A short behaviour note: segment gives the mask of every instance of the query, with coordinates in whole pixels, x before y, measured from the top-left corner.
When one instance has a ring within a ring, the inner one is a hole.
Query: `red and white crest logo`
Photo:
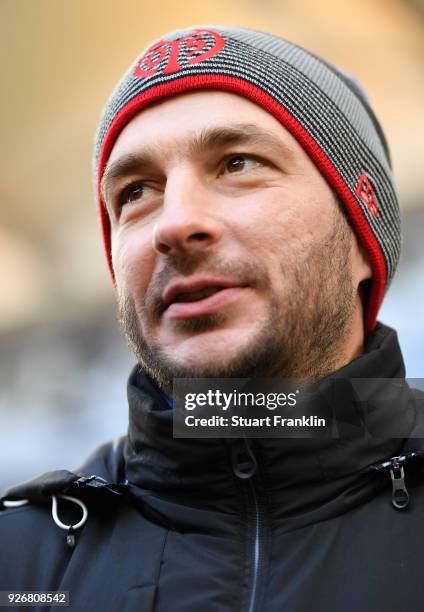
[[[362,174],[359,179],[358,185],[356,191],[357,196],[366,204],[370,212],[373,217],[377,217],[379,213],[378,205],[374,190],[369,178],[364,174]]]
[[[180,71],[184,64],[194,65],[214,56],[224,48],[225,42],[222,36],[215,31],[204,29],[197,29],[177,40],[164,40],[160,41],[149,48],[139,61],[134,71],[134,76],[142,78],[151,76],[159,72],[163,74],[171,74]]]

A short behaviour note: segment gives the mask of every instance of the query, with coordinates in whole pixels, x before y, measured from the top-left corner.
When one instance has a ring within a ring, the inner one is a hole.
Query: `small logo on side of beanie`
[[[358,186],[357,185],[356,193],[360,200],[366,204],[368,209],[373,217],[377,217],[379,213],[378,205],[374,190],[370,180],[365,174],[362,174],[359,179]]]
[[[225,42],[222,36],[215,31],[204,29],[195,29],[191,33],[176,40],[163,40],[153,45],[148,49],[137,63],[133,75],[142,78],[148,77],[158,73],[167,74],[171,74],[180,71],[184,65],[193,65],[201,62],[214,56],[224,48]]]

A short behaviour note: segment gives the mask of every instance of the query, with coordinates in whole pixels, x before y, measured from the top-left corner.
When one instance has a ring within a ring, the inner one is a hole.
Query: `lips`
[[[195,301],[206,298],[223,289],[222,285],[214,287],[210,286],[196,291],[187,292],[183,292],[176,295],[174,302],[190,302]]]
[[[199,302],[207,301],[220,292],[230,289],[239,289],[243,287],[238,280],[213,278],[204,278],[192,279],[189,281],[182,281],[173,283],[166,288],[162,295],[162,299],[164,310],[168,310],[173,304],[184,302]]]

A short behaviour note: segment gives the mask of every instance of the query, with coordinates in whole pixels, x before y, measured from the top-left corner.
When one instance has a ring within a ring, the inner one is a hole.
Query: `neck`
[[[352,314],[343,332],[337,337],[333,333],[333,338],[330,345],[329,343],[324,351],[323,346],[314,345],[310,345],[306,347],[298,362],[294,364],[288,376],[285,372],[274,375],[275,377],[286,378],[311,379],[321,379],[334,373],[345,366],[364,353],[365,336],[364,331],[363,307],[361,295],[357,294],[355,303]]]
[[[364,350],[364,339],[365,341],[364,329],[363,306],[361,296],[357,294],[351,325],[347,331],[340,360],[337,365],[337,369],[338,369],[349,363],[356,358],[363,354]]]

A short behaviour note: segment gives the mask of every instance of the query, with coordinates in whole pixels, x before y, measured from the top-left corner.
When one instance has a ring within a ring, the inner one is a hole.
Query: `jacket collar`
[[[226,508],[233,505],[228,500],[234,496],[234,481],[231,462],[231,445],[242,443],[238,440],[173,438],[172,410],[150,379],[136,367],[131,374],[128,382],[129,422],[128,438],[124,451],[127,479],[145,495],[160,495],[172,499],[188,498],[201,506]],[[404,437],[390,438],[372,437],[366,433],[338,439],[328,437],[317,439],[257,439],[249,441],[258,461],[259,471],[264,475],[269,495],[284,496],[287,515],[301,513],[303,506],[321,505],[344,494],[349,487],[357,489],[358,481],[362,482],[362,470],[371,464],[400,453],[406,438],[413,427],[415,419],[414,405],[409,394],[402,393],[395,401],[372,404],[372,421],[377,431],[381,431],[385,423],[391,423],[391,431],[404,432]],[[364,353],[331,376],[341,379],[360,378],[405,378],[405,369],[396,333],[393,329],[380,323],[368,337]],[[340,400],[348,411],[354,399],[351,385],[346,385]],[[319,381],[320,392],[328,385],[329,377]]]
[[[172,410],[150,379],[135,367],[128,381],[129,417],[128,435],[96,449],[75,472],[53,471],[9,489],[0,500],[0,510],[4,499],[20,500],[24,498],[33,503],[49,503],[52,495],[65,492],[104,505],[125,497],[153,519],[176,528],[219,530],[232,534],[237,528],[243,483],[233,473],[234,448],[240,450],[246,440],[196,439],[173,438]],[[391,423],[390,431],[404,432],[404,437],[390,438],[359,435],[336,439],[256,439],[247,441],[256,458],[258,468],[253,478],[257,487],[268,500],[269,513],[280,530],[287,531],[334,517],[367,501],[382,487],[386,487],[390,498],[389,458],[402,453],[401,461],[408,461],[407,472],[416,463],[415,459],[424,457],[424,411],[418,408],[424,404],[424,393],[403,387],[404,391],[391,402],[372,403],[372,422],[379,432],[385,423]],[[350,378],[404,378],[405,370],[395,331],[379,323],[368,339],[363,355],[332,375],[343,381]],[[340,399],[344,410],[352,404],[352,388],[344,384],[344,394]],[[324,389],[329,380],[322,379],[319,386]]]

